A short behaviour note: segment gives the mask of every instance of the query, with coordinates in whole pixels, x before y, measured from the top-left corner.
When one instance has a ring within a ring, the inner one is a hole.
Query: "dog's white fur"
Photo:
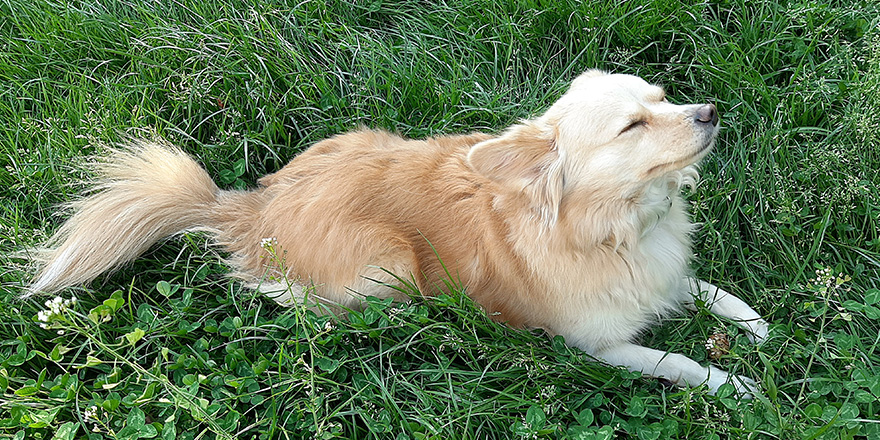
[[[636,77],[589,71],[577,78],[566,93],[541,116],[510,127],[498,137],[481,133],[410,141],[385,132],[364,130],[334,137],[314,145],[281,170],[260,180],[260,188],[245,192],[219,190],[204,171],[180,150],[160,142],[137,141],[113,154],[102,166],[98,190],[75,204],[74,214],[52,239],[43,254],[45,266],[28,291],[53,291],[89,280],[132,259],[163,237],[191,229],[209,230],[230,253],[235,275],[283,304],[313,298],[331,307],[358,308],[364,295],[399,296],[397,276],[414,280],[424,295],[442,291],[444,278],[451,276],[467,287],[468,294],[497,320],[516,326],[542,328],[606,362],[691,387],[706,383],[712,392],[730,381],[743,396],[755,390],[755,381],[699,364],[681,355],[643,347],[630,342],[647,326],[682,306],[693,308],[695,297],[713,312],[739,323],[759,340],[767,335],[767,324],[746,303],[712,285],[689,277],[691,227],[680,190],[697,182],[696,163],[711,149],[717,129],[713,106],[670,104],[663,90]],[[278,241],[267,251],[260,241],[268,236]]]

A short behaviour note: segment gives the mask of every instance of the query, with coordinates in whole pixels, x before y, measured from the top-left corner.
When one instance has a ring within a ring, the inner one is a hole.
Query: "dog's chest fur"
[[[692,185],[696,178],[695,170],[687,170],[652,183],[638,200],[630,218],[618,221],[613,239],[583,251],[569,253],[561,258],[557,255],[553,255],[555,261],[544,261],[541,266],[558,268],[549,273],[546,279],[551,289],[557,292],[558,303],[554,306],[556,328],[547,328],[552,333],[566,331],[568,344],[596,350],[608,345],[630,340],[647,326],[678,307],[685,298],[686,290],[683,282],[687,273],[691,250],[690,234],[693,228],[687,217],[684,200],[679,196],[681,185]]]

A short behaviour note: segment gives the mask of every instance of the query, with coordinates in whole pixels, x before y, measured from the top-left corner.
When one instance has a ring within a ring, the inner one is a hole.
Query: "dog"
[[[73,204],[73,214],[38,254],[42,267],[26,293],[51,292],[88,281],[137,257],[157,241],[184,231],[207,230],[228,254],[234,276],[282,304],[307,303],[343,310],[361,307],[366,296],[401,298],[401,283],[410,279],[425,296],[444,291],[444,280],[455,279],[493,319],[515,327],[540,328],[604,362],[689,387],[705,384],[712,394],[728,382],[745,398],[758,391],[755,380],[701,365],[683,355],[647,348],[631,342],[648,326],[680,308],[696,309],[697,303],[745,328],[755,342],[767,337],[768,325],[755,310],[732,294],[689,275],[692,225],[688,218],[681,188],[694,186],[698,178],[696,165],[712,149],[719,126],[718,112],[713,104],[676,105],[667,101],[664,90],[637,77],[592,70],[576,77],[565,94],[540,116],[513,125],[497,136],[481,133],[410,140],[386,132],[363,129],[317,142],[280,170],[260,179],[258,188],[246,191],[221,190],[190,156],[163,141],[133,140],[99,163],[96,190]]]

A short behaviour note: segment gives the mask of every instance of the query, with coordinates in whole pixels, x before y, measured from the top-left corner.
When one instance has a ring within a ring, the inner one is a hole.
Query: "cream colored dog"
[[[279,171],[260,180],[260,188],[246,192],[220,190],[196,161],[172,146],[137,140],[102,163],[96,192],[74,204],[75,212],[51,240],[43,255],[45,265],[28,292],[48,292],[88,281],[131,260],[164,237],[190,230],[208,230],[229,253],[234,275],[282,303],[311,299],[339,308],[358,308],[364,296],[398,296],[399,277],[414,280],[424,295],[442,291],[443,279],[452,276],[494,319],[518,327],[541,328],[604,361],[690,387],[706,383],[712,392],[728,381],[744,396],[756,390],[753,380],[699,364],[683,355],[651,349],[631,343],[638,333],[664,315],[699,299],[713,312],[737,322],[759,340],[767,335],[767,324],[744,302],[713,285],[688,277],[692,228],[679,190],[696,182],[695,164],[710,151],[719,125],[714,105],[673,105],[665,99],[663,90],[636,77],[589,71],[577,78],[566,93],[541,116],[510,127],[499,136],[480,134],[409,140],[381,131],[358,131],[318,142]]]

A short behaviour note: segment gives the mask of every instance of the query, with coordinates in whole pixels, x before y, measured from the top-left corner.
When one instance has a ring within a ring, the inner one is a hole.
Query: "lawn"
[[[492,439],[523,438],[624,439],[880,439],[880,84],[880,4],[873,1],[634,1],[620,2],[451,0],[444,2],[400,1],[78,0],[1,0],[0,5],[0,411],[0,439],[286,439],[291,438]],[[714,151],[703,164],[701,185],[687,195],[696,222],[694,272],[751,303],[772,324],[770,339],[756,347],[733,325],[703,312],[672,317],[641,337],[643,345],[677,352],[759,380],[762,393],[747,402],[724,392],[711,397],[704,388],[681,389],[598,363],[556,339],[491,323],[460,291],[403,305],[372,300],[366,309],[338,321],[297,308],[283,309],[228,280],[222,257],[203,234],[188,234],[164,242],[122,270],[60,293],[63,303],[46,317],[48,297],[20,300],[17,296],[35,270],[23,256],[52,233],[66,217],[60,206],[82,192],[90,158],[125,136],[162,136],[195,155],[223,188],[247,188],[317,140],[364,125],[416,137],[475,131],[494,132],[546,108],[578,73],[591,68],[638,75],[665,86],[673,103],[715,102],[724,126]],[[716,360],[707,359],[706,338],[721,333],[731,340],[731,350]]]

